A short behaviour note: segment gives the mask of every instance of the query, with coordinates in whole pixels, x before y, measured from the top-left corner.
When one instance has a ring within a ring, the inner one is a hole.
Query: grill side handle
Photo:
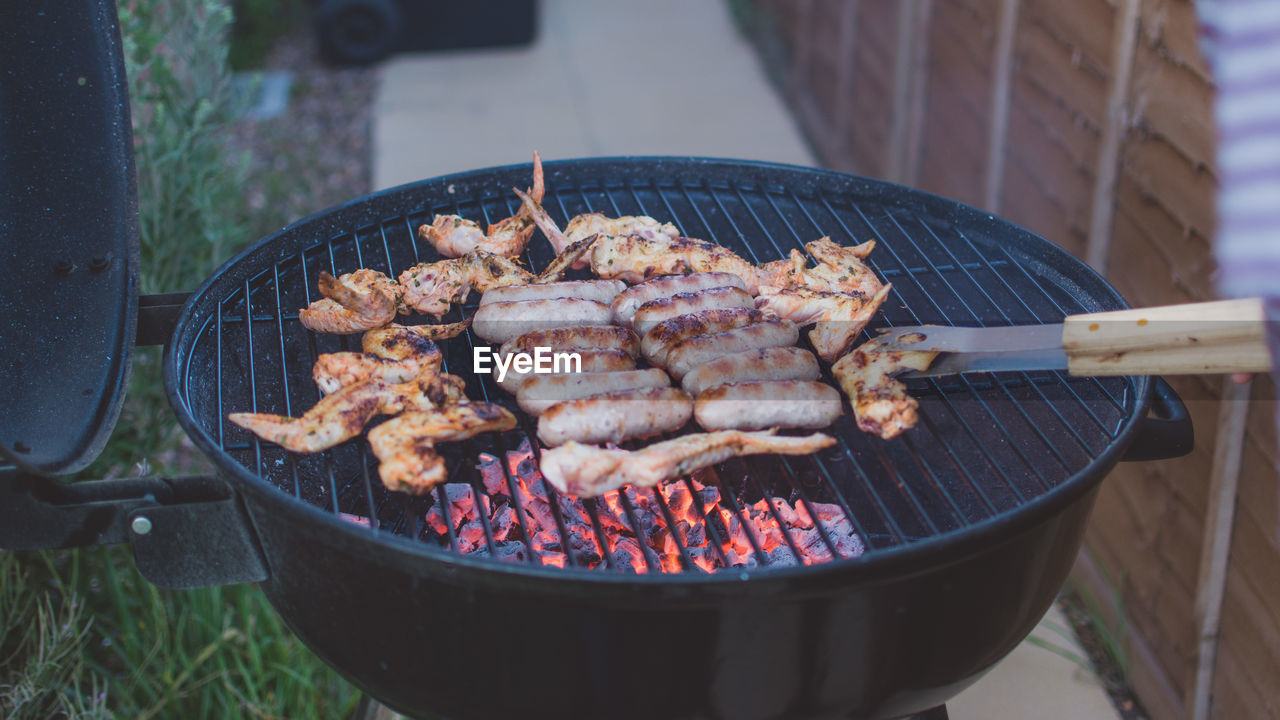
[[[1175,390],[1162,377],[1154,377],[1152,402],[1147,416],[1143,418],[1131,443],[1122,457],[1122,461],[1153,461],[1171,459],[1184,456],[1190,453],[1194,446],[1194,428],[1187,408]]]
[[[239,497],[223,481],[208,477],[152,478],[62,483],[51,478],[14,469],[0,472],[0,548],[11,550],[51,549],[131,542],[137,569],[152,583],[162,588],[180,589],[263,581],[270,575],[257,535]]]

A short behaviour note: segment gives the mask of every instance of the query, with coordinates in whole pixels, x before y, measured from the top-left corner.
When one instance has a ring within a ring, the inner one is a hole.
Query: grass
[[[297,641],[253,585],[169,592],[150,585],[134,569],[127,546],[38,553],[0,553],[0,717],[18,720],[56,718],[342,718],[350,713],[360,697],[355,690]],[[255,222],[242,196],[251,158],[226,155],[227,131],[237,114],[229,81],[227,38],[233,15],[221,0],[123,0],[119,8],[132,99],[140,211],[141,293],[188,290],[251,239]],[[103,454],[80,476],[93,478],[204,471],[197,454],[180,452],[180,434],[162,391],[159,348],[140,348],[135,355],[133,374],[122,416]]]

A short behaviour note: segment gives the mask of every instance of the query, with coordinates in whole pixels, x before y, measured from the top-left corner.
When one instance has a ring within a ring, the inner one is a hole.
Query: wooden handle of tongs
[[[1271,369],[1271,359],[1267,344],[1263,302],[1259,299],[1240,299],[1068,316],[1064,321],[1063,347],[1068,357],[1069,373],[1080,376],[1210,374],[1241,372],[1264,372]]]

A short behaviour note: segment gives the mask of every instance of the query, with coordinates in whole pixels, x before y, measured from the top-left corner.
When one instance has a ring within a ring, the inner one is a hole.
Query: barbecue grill
[[[363,438],[309,457],[291,454],[226,422],[230,411],[299,414],[320,398],[309,372],[319,353],[359,348],[348,338],[310,333],[297,320],[297,310],[316,298],[316,275],[369,267],[392,275],[437,255],[414,231],[436,213],[454,213],[489,224],[515,212],[509,188],[527,183],[530,167],[519,165],[447,176],[388,190],[315,214],[258,242],[223,266],[189,297],[136,298],[136,236],[130,237],[127,180],[114,217],[111,308],[56,297],[80,275],[54,272],[49,302],[114,328],[126,349],[136,311],[139,337],[165,343],[164,380],[177,420],[217,467],[217,477],[58,484],[48,475],[82,466],[118,406],[119,368],[88,371],[106,380],[99,418],[70,442],[33,436],[18,420],[6,421],[1,449],[16,467],[0,474],[0,547],[25,548],[130,541],[140,570],[161,587],[257,581],[289,626],[319,655],[384,703],[412,715],[560,717],[780,718],[898,717],[939,707],[997,662],[1029,633],[1058,592],[1074,559],[1100,480],[1118,460],[1174,457],[1190,449],[1190,422],[1175,393],[1148,377],[1074,378],[1057,371],[981,374],[908,382],[921,407],[919,427],[890,442],[860,432],[848,415],[829,430],[839,444],[812,456],[736,460],[656,489],[633,489],[585,502],[559,495],[539,476],[534,425],[488,377],[471,372],[472,334],[442,342],[447,371],[466,377],[468,396],[505,404],[522,419],[516,430],[444,446],[450,483],[421,498],[385,491]],[[876,239],[869,263],[895,289],[873,326],[931,323],[988,326],[1061,322],[1065,315],[1123,308],[1124,299],[1089,267],[1032,233],[971,207],[904,187],[835,172],[761,163],[697,158],[610,158],[548,162],[546,208],[559,223],[582,212],[649,215],[763,263],[824,234],[844,245]],[[103,143],[128,149],[119,56],[104,47],[95,110],[114,119]],[[553,257],[549,244],[536,236],[523,260],[536,271]],[[85,37],[118,37],[109,2]],[[16,213],[6,244],[50,219]],[[86,179],[64,174],[41,179],[74,194]],[[67,349],[51,339],[43,362],[57,362]],[[58,59],[53,52],[29,62],[44,72]],[[30,251],[34,267],[53,266],[47,252]],[[447,323],[471,315],[474,303],[443,318]],[[59,19],[64,29],[87,25],[72,14]],[[28,397],[54,397],[57,387],[42,387]]]

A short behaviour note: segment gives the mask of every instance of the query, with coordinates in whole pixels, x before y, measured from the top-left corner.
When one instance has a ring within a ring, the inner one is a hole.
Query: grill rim
[[[1138,432],[1151,400],[1152,382],[1149,376],[1132,376],[1136,404],[1106,447],[1079,470],[1032,500],[967,526],[900,545],[874,549],[858,557],[834,559],[809,566],[765,566],[721,569],[712,573],[613,573],[572,566],[562,568],[530,563],[499,562],[355,524],[279,489],[232,458],[194,418],[180,389],[195,342],[212,318],[207,315],[220,312],[220,299],[211,297],[213,288],[232,283],[238,284],[293,254],[281,253],[282,238],[306,229],[319,238],[332,238],[336,233],[321,230],[341,216],[340,233],[386,220],[375,208],[389,202],[400,208],[418,207],[412,194],[429,185],[495,186],[494,179],[504,174],[529,172],[531,164],[520,163],[466,171],[420,180],[362,196],[316,212],[262,238],[221,265],[187,298],[166,348],[162,368],[166,392],[181,427],[233,485],[273,512],[286,512],[320,538],[363,549],[379,562],[395,564],[422,576],[455,577],[460,570],[476,570],[500,580],[579,582],[595,587],[629,587],[637,583],[713,588],[753,580],[756,587],[807,579],[836,578],[841,583],[882,579],[954,562],[998,544],[1001,538],[1015,535],[1054,516],[1092,490],[1112,468]],[[656,174],[668,163],[707,182],[710,167],[740,173],[795,173],[833,183],[858,186],[871,197],[905,195],[919,202],[921,209],[970,229],[994,224],[1001,234],[1001,246],[1056,270],[1073,284],[1089,290],[1089,297],[1096,302],[1114,301],[1118,308],[1129,307],[1123,296],[1091,267],[1028,229],[965,203],[894,183],[841,172],[794,165],[735,159],[674,156],[620,156],[564,159],[543,163],[549,186],[562,168],[581,173],[594,165],[594,177],[601,187],[608,187],[608,168],[649,164]],[[1035,252],[1029,253],[1010,238],[1033,244]],[[481,197],[482,192],[460,193],[459,198]],[[399,210],[407,217],[422,210]],[[251,269],[235,275],[236,267]]]

